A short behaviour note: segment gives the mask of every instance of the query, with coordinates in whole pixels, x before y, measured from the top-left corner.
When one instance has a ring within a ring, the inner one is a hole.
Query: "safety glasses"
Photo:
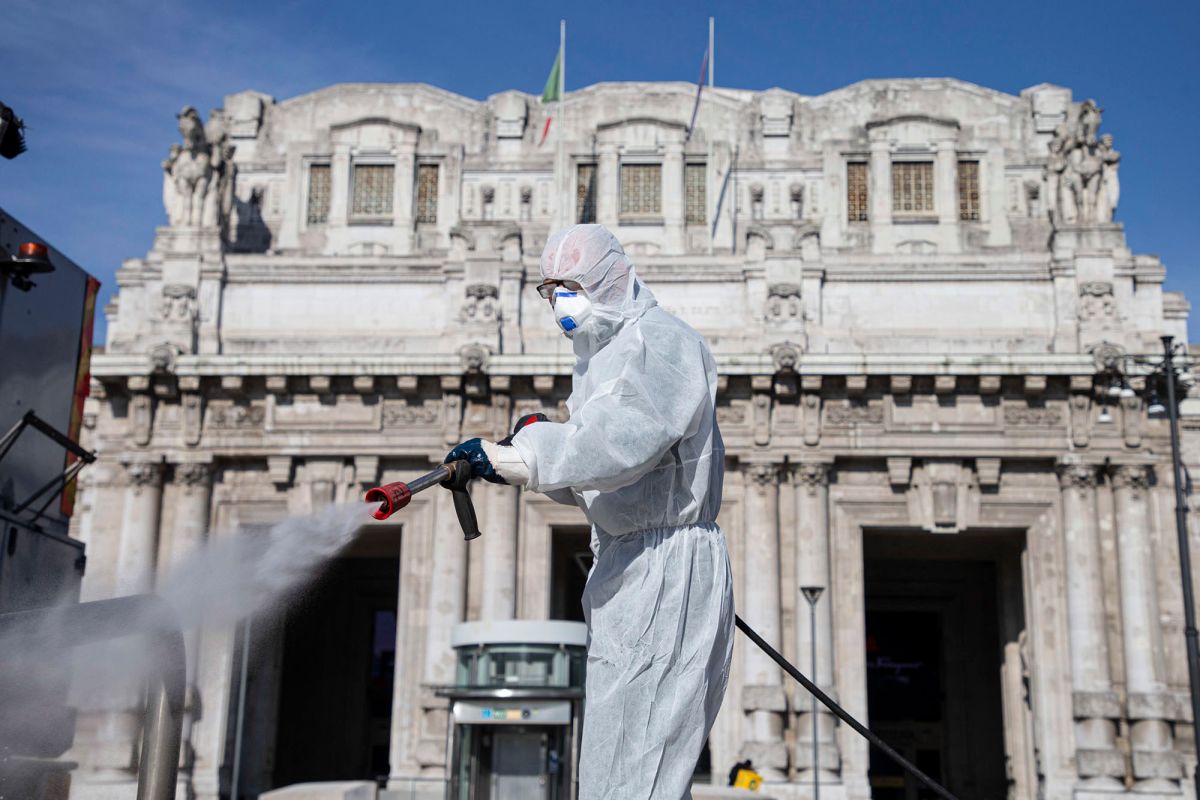
[[[578,292],[582,290],[582,286],[578,282],[570,280],[557,280],[551,279],[545,281],[537,287],[537,291],[542,298],[547,300],[551,299],[556,289],[560,286],[570,291]]]

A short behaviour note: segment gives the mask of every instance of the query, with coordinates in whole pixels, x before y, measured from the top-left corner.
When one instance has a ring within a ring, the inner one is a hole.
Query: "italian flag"
[[[561,109],[563,90],[563,67],[565,43],[565,21],[560,27],[560,48],[553,63],[550,73],[546,81],[541,99],[542,104],[559,103],[558,108]],[[539,147],[545,142],[551,126],[553,115],[547,115],[540,142]]]

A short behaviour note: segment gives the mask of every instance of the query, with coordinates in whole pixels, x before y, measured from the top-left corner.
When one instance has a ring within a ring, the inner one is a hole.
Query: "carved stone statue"
[[[1119,202],[1120,188],[1118,173],[1120,153],[1113,148],[1113,138],[1111,134],[1105,134],[1100,139],[1099,150],[1102,163],[1099,194],[1097,208],[1097,220],[1103,222],[1111,222]]]
[[[1079,114],[1079,125],[1082,144],[1088,147],[1094,146],[1097,142],[1097,134],[1101,121],[1101,113],[1103,109],[1099,108],[1094,100],[1088,99],[1081,104]]]
[[[170,226],[191,226],[222,227],[228,222],[233,205],[233,193],[236,169],[232,159],[234,148],[228,143],[223,116],[219,111],[212,111],[206,128],[194,106],[185,106],[178,116],[179,128],[184,143],[172,145],[167,159],[162,162],[164,173],[164,204]]]
[[[1072,148],[1073,140],[1069,127],[1064,123],[1057,126],[1053,137],[1048,146],[1049,154],[1044,174],[1047,186],[1047,200],[1052,221],[1056,224],[1060,222],[1073,223],[1077,217],[1074,195],[1064,184],[1069,152]]]
[[[1046,207],[1054,226],[1093,223],[1107,223],[1112,221],[1119,195],[1117,168],[1120,156],[1112,147],[1112,135],[1106,134],[1097,139],[1102,109],[1091,99],[1080,103],[1073,118],[1057,126],[1048,147],[1048,157],[1044,172],[1046,188]]]

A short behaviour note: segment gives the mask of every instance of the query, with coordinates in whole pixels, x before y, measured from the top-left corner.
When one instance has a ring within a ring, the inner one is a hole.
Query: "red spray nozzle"
[[[412,498],[412,492],[407,484],[403,482],[396,482],[370,489],[366,494],[364,500],[369,503],[380,502],[380,507],[373,512],[373,517],[378,520],[385,520],[393,514],[408,505]]]

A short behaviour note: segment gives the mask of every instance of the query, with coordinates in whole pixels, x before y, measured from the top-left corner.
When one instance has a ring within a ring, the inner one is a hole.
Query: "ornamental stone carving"
[[[161,462],[154,462],[144,461],[129,463],[126,467],[126,481],[128,486],[132,488],[135,494],[140,494],[144,488],[156,488],[161,486],[163,475],[163,466]]]
[[[216,429],[256,429],[261,427],[265,418],[265,407],[261,405],[242,405],[223,405],[210,407],[209,414],[210,426]]]
[[[481,373],[486,372],[490,354],[490,349],[481,344],[473,343],[461,348],[459,352],[464,373]]]
[[[1081,321],[1106,320],[1114,319],[1116,315],[1116,307],[1113,292],[1113,286],[1110,282],[1102,281],[1086,282],[1080,286],[1080,300],[1079,317]]]
[[[427,425],[436,423],[439,417],[439,410],[437,406],[431,404],[419,405],[397,404],[388,403],[383,410],[383,421],[386,426],[393,427],[398,426]]]
[[[771,285],[768,289],[767,310],[767,317],[769,321],[774,322],[802,319],[801,289],[799,285],[794,283],[779,283]]]
[[[159,317],[165,321],[176,321],[190,323],[195,319],[196,311],[195,289],[190,286],[179,284],[168,284],[163,287],[159,305]]]
[[[746,409],[745,405],[740,405],[718,406],[716,409],[716,416],[719,424],[726,425],[741,425],[745,423],[747,418]]]
[[[882,425],[884,415],[882,406],[878,404],[856,404],[845,403],[841,404],[827,404],[825,411],[825,419],[830,425],[842,426],[864,424]]]
[[[1005,404],[1004,409],[1004,424],[1011,426],[1050,427],[1059,425],[1062,421],[1062,412],[1055,406],[1029,406],[1021,404]]]
[[[196,489],[206,487],[212,475],[212,468],[209,463],[188,462],[175,465],[173,483],[183,488],[186,494],[190,494]]]
[[[463,322],[473,322],[494,323],[500,321],[501,317],[499,305],[499,291],[496,286],[488,284],[474,284],[467,287],[465,291],[466,299],[460,310],[459,320]]]
[[[1127,489],[1137,494],[1150,488],[1152,477],[1151,469],[1145,465],[1118,465],[1111,471],[1111,480],[1113,488],[1118,490]]]
[[[1049,151],[1044,173],[1048,210],[1054,225],[1067,225],[1112,222],[1119,198],[1119,184],[1118,171],[1120,155],[1114,148],[1112,136],[1108,134],[1096,140],[1102,111],[1093,100],[1086,100],[1076,108],[1074,116],[1057,126],[1048,147]]]
[[[820,489],[829,485],[831,465],[819,462],[801,462],[795,473],[796,484],[802,487],[808,495],[815,496]]]
[[[1073,490],[1084,496],[1097,485],[1097,473],[1096,468],[1085,464],[1066,463],[1058,465],[1057,469],[1060,486],[1063,491]]]
[[[781,477],[779,464],[771,462],[755,462],[746,464],[743,468],[747,479],[747,485],[761,492],[779,483]]]
[[[224,227],[229,220],[233,205],[233,193],[236,180],[236,167],[233,161],[234,147],[229,143],[223,114],[218,110],[211,112],[206,126],[195,108],[189,105],[184,107],[177,117],[183,143],[171,145],[167,159],[162,162],[164,173],[163,200],[170,226]]]

